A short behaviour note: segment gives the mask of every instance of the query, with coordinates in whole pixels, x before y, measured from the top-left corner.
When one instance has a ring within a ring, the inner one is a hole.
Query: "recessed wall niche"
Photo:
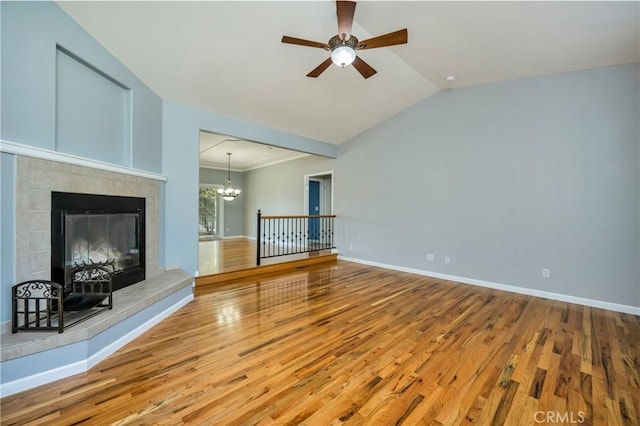
[[[131,93],[130,89],[110,76],[62,47],[57,46],[56,55],[56,151],[125,166],[131,166]]]

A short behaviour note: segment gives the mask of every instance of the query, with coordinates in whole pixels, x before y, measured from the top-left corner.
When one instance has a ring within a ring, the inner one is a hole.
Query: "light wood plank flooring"
[[[247,269],[256,267],[256,241],[243,238],[231,239],[203,241],[199,241],[199,260],[198,267],[200,276],[224,273]],[[306,258],[320,254],[332,252],[330,250],[308,253],[263,259],[260,264],[267,265]]]
[[[640,317],[380,269],[341,261],[335,266],[317,267],[264,280],[240,282],[219,287],[191,303],[89,371],[0,401],[2,424],[82,424],[101,425],[204,424],[208,425],[275,424],[455,425],[460,424],[497,425],[575,424],[610,425],[638,425],[640,410]]]
[[[256,242],[252,240],[241,238],[236,239],[199,241],[199,261],[198,266],[200,275],[204,275],[215,274],[249,268],[256,266]]]

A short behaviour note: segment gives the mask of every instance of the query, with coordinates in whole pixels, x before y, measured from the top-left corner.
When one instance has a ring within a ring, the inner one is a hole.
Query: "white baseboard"
[[[405,267],[341,256],[337,259],[351,262],[393,270],[452,281],[484,287],[521,294],[544,298],[598,308],[640,316],[640,307],[619,304],[591,299],[539,290],[491,282],[470,278],[451,275]]]
[[[0,323],[0,334],[5,334],[10,332],[12,327],[11,320],[10,320]]]
[[[0,397],[4,398],[5,397],[11,395],[33,388],[80,373],[87,371],[87,362],[84,360],[62,366],[13,381],[4,384],[0,384]]]
[[[65,365],[26,377],[2,384],[0,384],[0,397],[4,397],[71,376],[72,375],[84,372],[93,367],[113,353],[138,337],[194,299],[193,294],[190,294],[131,331],[116,340],[85,360]]]
[[[233,235],[231,236],[222,236],[216,237],[220,240],[225,240],[242,239],[255,240],[258,238],[244,235]],[[215,241],[215,239],[211,240],[207,240],[210,241]]]

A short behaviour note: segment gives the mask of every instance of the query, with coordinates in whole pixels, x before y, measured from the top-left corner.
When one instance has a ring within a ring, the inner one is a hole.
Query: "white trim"
[[[10,332],[11,332],[11,328],[12,324],[11,325],[12,320],[7,320],[7,321],[0,323],[0,334],[6,334]]]
[[[360,259],[346,257],[338,255],[338,259],[351,262],[393,270],[452,281],[484,287],[521,294],[544,298],[598,308],[635,315],[640,315],[640,307],[619,304],[591,299],[545,291],[496,283],[470,278],[451,275],[405,267],[364,260]]]
[[[307,174],[303,175],[303,214],[306,215],[308,211],[308,200],[309,182],[310,178],[316,177],[320,177],[330,175],[331,177],[331,208],[329,214],[333,215],[334,209],[334,170],[327,171],[318,173]],[[321,214],[327,214],[326,212]]]
[[[239,239],[258,240],[256,239],[258,238],[249,236],[241,235],[234,235],[232,236],[219,236],[218,239],[221,240],[228,240]]]
[[[242,235],[235,235],[231,236],[224,236],[219,238],[225,240],[238,239],[251,239],[256,240],[256,238],[254,237],[250,237]]]
[[[278,160],[260,165],[245,169],[244,172],[252,171],[254,170],[279,164],[295,160],[309,156],[311,156],[311,154],[305,153],[298,153],[300,154],[291,158],[290,158]]]
[[[0,384],[0,397],[4,397],[71,376],[72,375],[84,372],[93,367],[121,348],[153,327],[188,303],[195,299],[192,293],[190,295],[177,302],[167,309],[159,313],[152,318],[105,347],[93,355],[84,360],[65,365],[26,377],[2,384]]]
[[[218,170],[222,171],[227,172],[230,170],[232,172],[243,173],[244,171],[245,170],[232,168],[224,167],[224,168],[220,166],[212,165],[204,163],[199,163],[199,168],[203,168],[207,169]]]
[[[0,140],[0,152],[25,156],[75,165],[140,177],[166,182],[168,178],[162,175],[154,173],[94,160],[47,149],[39,148],[9,141],[4,140]]]
[[[233,172],[237,172],[242,173],[255,170],[262,168],[271,166],[279,164],[286,162],[295,160],[312,155],[307,153],[299,153],[299,155],[290,158],[277,160],[267,163],[249,167],[241,169],[233,168],[229,169]],[[198,167],[209,169],[226,171],[230,170],[226,167],[200,162]],[[258,144],[257,142],[252,142]]]
[[[87,366],[86,360],[69,364],[19,379],[4,384],[0,384],[0,397],[3,398],[30,389],[77,374],[87,371],[86,364]]]

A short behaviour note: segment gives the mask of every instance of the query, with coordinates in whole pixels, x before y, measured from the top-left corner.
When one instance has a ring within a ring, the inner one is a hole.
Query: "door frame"
[[[320,189],[320,214],[333,214],[334,210],[334,174],[333,170],[323,172],[310,174],[305,174],[303,177],[303,214],[307,216],[309,209],[309,180],[317,180],[321,182]],[[330,212],[326,211],[325,200],[327,197],[326,190],[320,178],[328,176],[331,176],[330,199]]]

